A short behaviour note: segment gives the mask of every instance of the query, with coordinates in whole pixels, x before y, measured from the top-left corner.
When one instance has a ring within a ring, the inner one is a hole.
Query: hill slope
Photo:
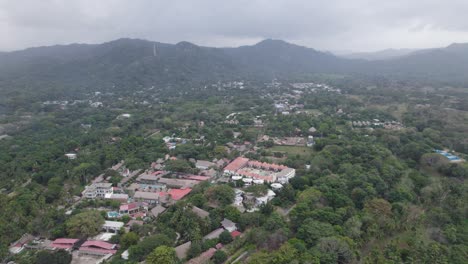
[[[97,89],[118,86],[126,88],[184,81],[208,81],[229,80],[241,78],[252,79],[291,78],[317,73],[385,75],[397,78],[408,78],[420,80],[435,80],[447,82],[468,82],[468,76],[464,75],[468,67],[468,44],[454,44],[446,48],[415,52],[405,56],[385,61],[370,61],[339,58],[331,54],[277,40],[265,40],[253,46],[243,46],[236,48],[217,48],[201,47],[184,41],[174,45],[135,39],[121,39],[97,45],[77,44],[59,46],[41,47],[6,53],[0,53],[0,90],[19,89],[41,89],[55,87],[60,90],[64,87],[79,89]]]

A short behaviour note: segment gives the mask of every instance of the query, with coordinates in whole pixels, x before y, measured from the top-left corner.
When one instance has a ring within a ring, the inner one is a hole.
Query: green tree
[[[209,201],[217,204],[221,206],[225,206],[231,204],[234,200],[235,196],[235,192],[234,191],[230,186],[226,185],[217,185],[209,188],[205,191],[205,195]]]
[[[62,249],[61,249],[54,252],[55,251],[39,251],[36,256],[36,264],[67,264],[71,263],[72,257],[72,255],[68,252]]]
[[[335,234],[335,231],[332,225],[311,219],[306,219],[303,224],[299,228],[297,234],[297,238],[301,239],[305,242],[310,246],[313,246],[320,238],[325,237],[331,236]]]
[[[75,215],[70,218],[66,223],[66,229],[68,233],[71,237],[87,237],[97,235],[101,229],[104,223],[104,219],[99,211],[92,210],[90,211],[86,211]]]
[[[146,263],[151,264],[173,264],[177,262],[176,252],[175,252],[174,248],[166,246],[158,246],[154,251],[150,253],[146,259]]]
[[[137,244],[139,240],[139,236],[135,233],[133,232],[129,232],[125,234],[120,238],[120,246],[125,249],[133,245]]]
[[[227,255],[224,251],[220,250],[219,250],[215,252],[213,256],[213,262],[216,264],[220,264],[227,260]]]
[[[226,230],[222,232],[219,237],[219,241],[223,244],[229,244],[233,240],[231,235],[229,231]]]

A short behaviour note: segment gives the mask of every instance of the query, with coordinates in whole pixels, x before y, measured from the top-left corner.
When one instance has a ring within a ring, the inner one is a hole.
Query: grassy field
[[[313,149],[311,147],[299,146],[275,146],[267,150],[274,152],[279,152],[287,154],[289,156],[293,156],[298,155],[303,156],[307,156],[313,153]]]

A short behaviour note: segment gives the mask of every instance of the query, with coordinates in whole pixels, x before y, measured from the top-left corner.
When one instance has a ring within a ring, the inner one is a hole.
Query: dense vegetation
[[[21,105],[0,120],[11,137],[0,141],[0,164],[0,209],[0,257],[6,257],[8,245],[26,232],[50,238],[67,236],[84,237],[95,235],[104,217],[91,208],[104,207],[115,208],[116,204],[101,202],[80,204],[70,216],[65,214],[85,185],[101,173],[116,177],[106,169],[123,159],[131,170],[148,168],[150,163],[169,154],[179,159],[168,163],[171,171],[197,172],[188,159],[235,158],[240,151],[226,149],[226,143],[253,142],[259,149],[245,154],[255,159],[278,162],[297,169],[297,175],[272,200],[258,211],[242,213],[232,205],[235,183],[226,184],[208,183],[198,185],[188,197],[172,206],[155,221],[132,227],[132,232],[120,234],[112,239],[121,245],[120,252],[129,249],[129,262],[115,256],[111,263],[135,263],[146,259],[148,263],[169,263],[175,259],[173,247],[192,240],[188,256],[195,257],[220,242],[227,246],[211,260],[215,263],[233,260],[245,252],[244,263],[466,263],[468,257],[467,186],[468,166],[464,163],[450,163],[432,150],[447,148],[454,150],[466,159],[468,122],[466,89],[444,88],[422,88],[408,84],[356,79],[339,78],[327,80],[334,86],[342,89],[342,94],[323,91],[311,93],[306,92],[297,99],[288,99],[290,103],[302,104],[309,112],[287,115],[276,115],[273,102],[284,99],[292,90],[288,85],[269,87],[260,82],[248,82],[243,89],[193,84],[172,89],[162,88],[82,95],[90,100],[103,102],[105,107],[95,108],[84,102],[63,107],[44,104],[33,94],[25,101],[36,101],[31,105]],[[307,136],[310,127],[316,127],[314,147],[277,148],[271,141],[259,142],[259,137]],[[237,223],[244,235],[233,240],[228,232],[213,240],[202,240],[203,236],[216,229],[223,218],[228,218]],[[350,121],[373,119],[401,121],[405,127],[399,130],[354,128]],[[27,263],[32,259],[41,263],[55,263],[56,254],[29,252],[15,257],[19,263]],[[173,135],[194,140],[169,151],[163,143],[162,136]],[[194,205],[209,211],[209,218],[201,218],[190,210]],[[245,190],[258,195],[263,194],[268,186],[254,186]],[[225,124],[226,116],[237,111],[238,124]],[[261,115],[265,126],[254,128],[252,119]],[[79,153],[77,160],[69,160],[63,155],[69,152]],[[123,113],[131,113],[131,119],[117,118]],[[233,131],[242,133],[235,138]],[[195,141],[204,136],[202,143]]]

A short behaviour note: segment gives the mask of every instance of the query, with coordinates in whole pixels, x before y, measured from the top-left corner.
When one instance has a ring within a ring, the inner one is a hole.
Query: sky
[[[8,51],[37,46],[76,43],[100,43],[125,37],[138,38],[168,43],[187,41],[203,46],[230,47],[253,44],[267,38],[280,39],[297,44],[321,50],[334,51],[372,51],[390,48],[427,48],[447,46],[452,43],[468,42],[468,0],[283,0],[100,0],[0,0],[0,50]]]

